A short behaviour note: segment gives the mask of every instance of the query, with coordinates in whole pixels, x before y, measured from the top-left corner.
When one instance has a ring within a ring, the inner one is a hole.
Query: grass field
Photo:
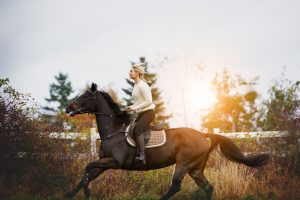
[[[220,200],[234,199],[235,200],[272,200],[283,199],[296,200],[300,199],[300,178],[272,163],[262,167],[255,169],[231,162],[215,154],[214,157],[214,167],[206,167],[205,175],[214,188],[213,199]],[[167,191],[169,187],[174,166],[163,169],[143,172],[133,172],[118,170],[111,170],[104,173],[90,184],[91,194],[90,200],[102,199],[107,200],[151,200],[157,199]],[[9,200],[54,200],[63,199],[62,194],[74,186],[78,182],[74,182],[67,186],[62,186],[47,195],[29,195],[21,190],[14,189],[13,195],[3,198]],[[172,199],[177,200],[185,199],[188,200],[205,199],[204,193],[187,174],[183,182],[181,192],[177,193]],[[73,199],[77,200],[85,198],[81,192]],[[78,175],[78,181],[81,176],[82,175]]]

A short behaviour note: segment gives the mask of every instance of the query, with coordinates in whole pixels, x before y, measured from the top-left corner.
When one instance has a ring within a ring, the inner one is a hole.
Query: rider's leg
[[[136,120],[136,125],[134,129],[134,134],[136,138],[136,143],[139,154],[136,158],[136,159],[142,161],[144,164],[146,161],[145,156],[144,143],[144,139],[143,132],[145,132],[150,123],[154,120],[155,114],[153,110],[148,110],[143,112],[142,112]]]
[[[144,137],[143,133],[137,136],[136,137],[136,142],[139,154],[136,158],[138,160],[144,163],[143,164],[147,163],[146,162],[145,155],[145,149],[144,145],[145,147]]]

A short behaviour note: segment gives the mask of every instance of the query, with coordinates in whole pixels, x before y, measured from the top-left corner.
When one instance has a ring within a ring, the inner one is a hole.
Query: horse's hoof
[[[74,197],[74,195],[73,191],[71,191],[64,194],[65,199],[66,198],[70,198]]]
[[[166,200],[169,199],[165,196],[163,196],[159,199],[162,200]]]
[[[86,199],[88,199],[90,196],[90,191],[88,187],[84,187],[84,194]]]

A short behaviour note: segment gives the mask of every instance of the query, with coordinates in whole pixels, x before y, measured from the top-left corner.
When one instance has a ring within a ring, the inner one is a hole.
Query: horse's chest
[[[122,152],[122,148],[120,148],[120,144],[114,141],[110,142],[104,142],[101,144],[99,154],[100,158],[109,157],[113,157],[117,156],[115,154],[119,152]]]
[[[105,145],[101,145],[99,152],[99,157],[102,158],[108,157],[112,157],[111,151],[107,149],[109,148],[105,147]]]

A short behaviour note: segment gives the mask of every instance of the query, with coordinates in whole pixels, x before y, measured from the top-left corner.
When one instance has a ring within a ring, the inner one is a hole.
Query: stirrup
[[[140,156],[136,156],[135,159],[135,160],[143,163],[143,164],[147,164],[146,163],[145,155],[138,155]]]

